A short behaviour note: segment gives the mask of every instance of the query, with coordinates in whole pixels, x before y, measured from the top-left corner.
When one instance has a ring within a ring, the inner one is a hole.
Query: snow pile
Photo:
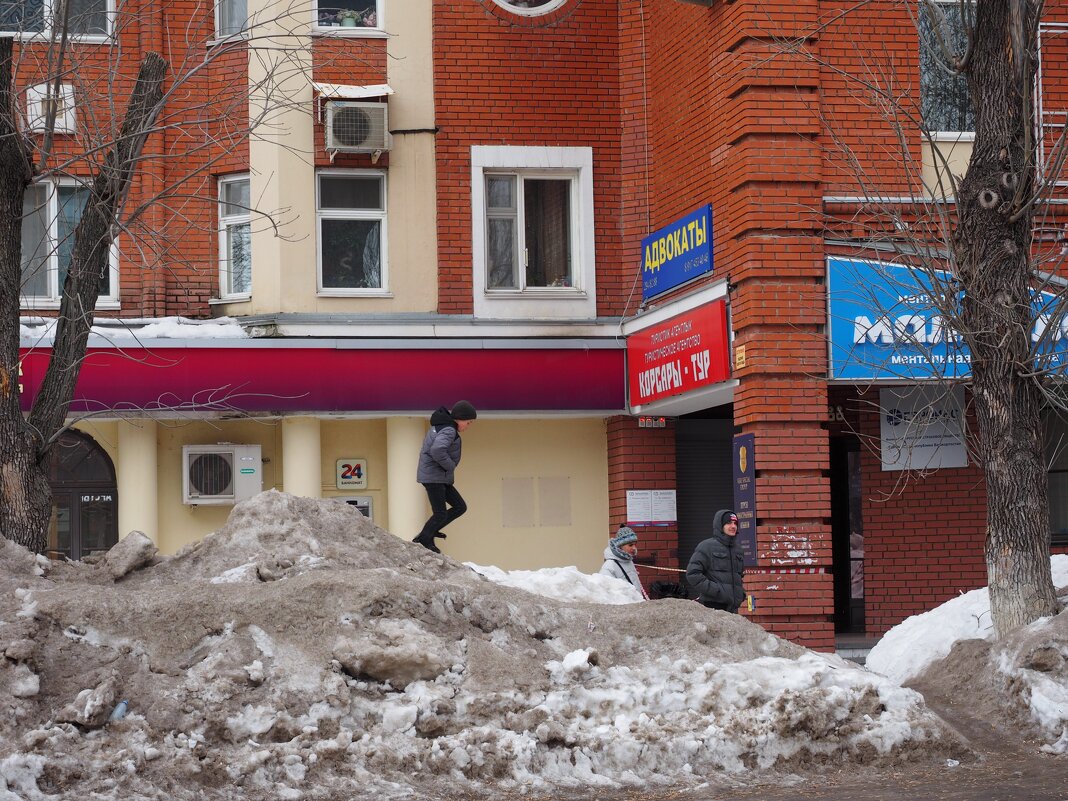
[[[901,683],[928,685],[937,682],[950,694],[963,693],[974,697],[989,719],[1010,722],[1041,737],[1045,742],[1043,750],[1061,754],[1068,753],[1068,609],[1051,619],[1039,620],[999,642],[994,642],[988,591],[985,587],[963,594],[928,612],[908,618],[886,634],[867,656],[866,667]],[[1068,555],[1051,556],[1052,577],[1062,599],[1068,594]]]
[[[387,534],[343,502],[302,499],[271,491],[236,507],[225,528],[169,559],[153,558],[140,541],[128,543],[96,564],[50,564],[5,541],[0,543],[0,753],[0,798],[279,799],[454,797],[474,793],[701,783],[767,769],[794,771],[810,763],[894,764],[961,753],[959,743],[913,692],[834,657],[817,655],[773,636],[742,618],[679,600],[615,604],[562,602],[489,581],[463,565]],[[116,704],[129,700],[126,717],[109,722]],[[602,597],[610,588],[595,580],[591,594]]]
[[[505,571],[493,566],[482,566],[472,563],[464,564],[494,582],[506,586],[524,589],[529,592],[563,601],[592,601],[604,604],[624,604],[641,602],[643,597],[637,588],[622,580],[602,574],[584,574],[574,566],[527,571],[519,570]]]

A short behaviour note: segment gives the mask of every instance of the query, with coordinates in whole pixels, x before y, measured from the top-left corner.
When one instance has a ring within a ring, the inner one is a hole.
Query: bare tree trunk
[[[45,548],[51,499],[48,483],[37,463],[40,441],[25,423],[20,407],[19,336],[19,317],[21,286],[21,232],[24,191],[32,177],[30,154],[17,127],[12,90],[13,68],[13,38],[0,38],[0,510],[0,535],[39,551]]]
[[[1031,0],[977,0],[972,59],[966,68],[976,116],[974,149],[957,199],[959,220],[952,242],[963,295],[963,333],[972,355],[972,377],[981,459],[986,479],[988,524],[986,554],[993,621],[999,636],[1058,610],[1049,564],[1050,538],[1042,421],[1043,391],[1034,370],[1031,342],[1032,308],[1031,240],[1034,212],[1035,154],[1031,100],[1038,9]]]
[[[158,54],[150,53],[143,59],[118,139],[111,147],[91,186],[90,196],[75,231],[75,243],[62,295],[55,339],[48,368],[26,423],[20,410],[18,392],[19,299],[21,280],[21,224],[23,195],[31,177],[29,158],[17,129],[12,99],[11,39],[0,40],[0,285],[0,385],[7,376],[8,394],[0,387],[0,490],[4,504],[0,511],[0,534],[40,552],[47,546],[47,527],[51,512],[51,494],[45,469],[45,457],[53,439],[64,426],[84,357],[102,277],[106,274],[116,220],[132,180],[145,141],[161,109],[167,64]]]

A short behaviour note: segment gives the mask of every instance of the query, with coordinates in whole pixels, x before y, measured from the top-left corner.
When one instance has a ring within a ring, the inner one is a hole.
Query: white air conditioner
[[[325,139],[327,150],[346,152],[372,153],[390,150],[390,138],[387,122],[387,107],[386,103],[346,101],[326,101]]]
[[[76,114],[74,88],[72,84],[61,84],[58,88],[50,83],[31,86],[26,89],[26,118],[28,130],[36,132],[45,130],[50,109],[54,116],[54,133],[70,134],[75,132],[77,119]]]
[[[262,491],[262,465],[260,445],[239,445],[223,443],[214,445],[188,445],[183,447],[183,503],[189,505],[231,505],[251,497]]]

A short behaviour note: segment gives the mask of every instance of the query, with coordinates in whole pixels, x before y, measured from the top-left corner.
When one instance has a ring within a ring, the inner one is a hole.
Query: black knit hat
[[[475,407],[469,402],[465,400],[459,400],[452,408],[451,415],[453,419],[458,421],[473,420],[477,418],[477,413]]]

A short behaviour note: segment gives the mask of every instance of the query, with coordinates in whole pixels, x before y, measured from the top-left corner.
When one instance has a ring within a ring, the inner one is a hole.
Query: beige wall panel
[[[334,498],[358,495],[372,497],[374,523],[388,530],[387,502],[386,423],[384,419],[367,420],[324,420],[321,425],[322,443],[322,498]],[[336,485],[336,465],[338,460],[344,458],[363,458],[367,460],[367,489],[338,489]]]
[[[438,542],[444,552],[455,559],[512,570],[575,565],[585,573],[599,570],[608,535],[607,437],[602,419],[559,420],[551,419],[510,421],[478,420],[463,436],[463,457],[455,484],[469,505],[469,512],[447,528],[448,540]],[[503,500],[530,487],[534,497],[523,503],[522,516],[506,506]],[[561,493],[566,485],[570,491],[566,500],[570,525],[554,525],[564,518],[561,497],[541,497]],[[556,507],[548,514],[546,506]]]
[[[952,195],[954,190],[950,173],[960,180],[966,172],[973,147],[972,140],[937,141],[934,145],[925,141],[922,146],[922,178],[927,192],[933,197],[947,197]],[[938,152],[936,158],[935,146]]]
[[[182,503],[182,446],[226,442],[241,444],[259,444],[266,462],[262,465],[264,490],[278,487],[280,480],[281,429],[277,421],[194,422],[180,423],[173,422],[160,422],[159,433],[159,494],[160,528],[159,549],[166,554],[172,554],[185,545],[199,540],[224,525],[233,506],[189,506]]]

